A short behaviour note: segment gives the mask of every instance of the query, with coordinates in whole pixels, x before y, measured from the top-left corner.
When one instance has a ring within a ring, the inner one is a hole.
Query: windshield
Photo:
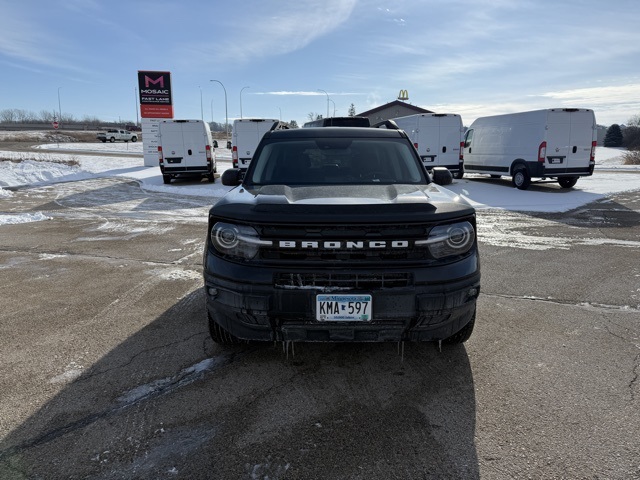
[[[316,138],[303,140],[279,141],[265,144],[252,161],[244,181],[248,185],[271,185],[275,184],[298,185],[370,184],[404,184],[429,183],[422,166],[409,143],[401,139],[377,138]]]

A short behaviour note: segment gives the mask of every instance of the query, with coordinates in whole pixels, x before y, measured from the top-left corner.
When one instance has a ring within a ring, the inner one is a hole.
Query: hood
[[[392,223],[408,221],[415,222],[432,221],[435,215],[443,220],[471,214],[475,211],[462,197],[434,183],[426,185],[352,185],[295,186],[271,185],[252,188],[246,188],[242,185],[233,189],[212,208],[211,213],[218,217],[264,223],[279,222],[291,223],[301,221],[308,223],[353,223],[388,222]]]

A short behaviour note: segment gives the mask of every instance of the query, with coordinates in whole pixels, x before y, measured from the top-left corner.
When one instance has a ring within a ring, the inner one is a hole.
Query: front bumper
[[[329,322],[316,320],[316,295],[330,293],[330,289],[304,287],[298,288],[277,288],[272,283],[254,283],[257,277],[275,276],[275,272],[271,269],[267,275],[262,268],[259,275],[252,275],[250,267],[239,267],[238,276],[232,279],[214,275],[205,269],[205,283],[207,310],[210,318],[231,334],[240,339],[262,341],[339,342],[422,341],[442,340],[456,333],[474,318],[477,298],[480,290],[480,276],[478,256],[472,255],[454,264],[432,268],[413,269],[412,275],[415,281],[412,285],[394,288],[376,288],[364,290],[334,291],[341,294],[371,294],[373,298],[373,320],[352,322]],[[447,270],[451,273],[465,273],[461,277],[445,280]],[[360,271],[369,275],[374,270]]]

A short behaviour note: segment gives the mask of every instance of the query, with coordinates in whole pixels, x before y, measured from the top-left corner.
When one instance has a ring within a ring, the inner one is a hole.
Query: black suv
[[[459,196],[437,185],[451,183],[451,174],[445,169],[435,169],[433,182],[406,134],[389,121],[385,128],[325,127],[266,132],[245,174],[236,168],[223,172],[222,184],[235,187],[210,209],[207,241],[203,257],[206,301],[211,337],[219,344],[232,344],[247,340],[297,342],[443,341],[449,343],[465,342],[472,333],[480,284],[480,270],[474,209]]]

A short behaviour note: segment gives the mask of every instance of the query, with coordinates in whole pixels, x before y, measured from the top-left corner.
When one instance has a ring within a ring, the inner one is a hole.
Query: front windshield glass
[[[423,168],[409,144],[401,139],[377,138],[318,138],[312,139],[281,141],[266,144],[253,160],[244,182],[248,185],[273,185],[277,184],[294,185],[367,184],[411,184],[428,182]]]

